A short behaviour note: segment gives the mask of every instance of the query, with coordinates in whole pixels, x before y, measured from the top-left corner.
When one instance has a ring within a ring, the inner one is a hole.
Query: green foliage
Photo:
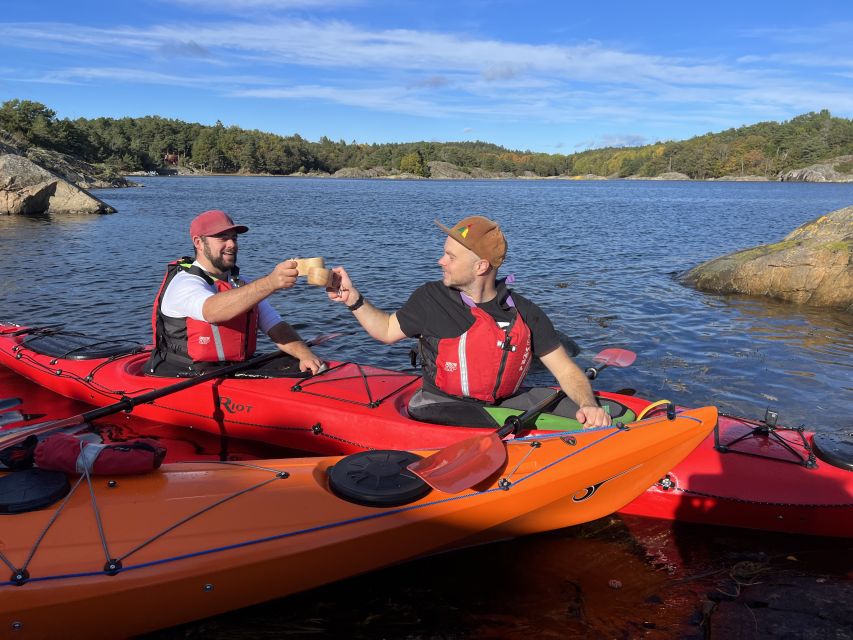
[[[656,176],[669,171],[681,172],[695,179],[715,178],[727,175],[760,175],[775,177],[786,171],[843,155],[853,155],[853,120],[833,117],[827,110],[804,114],[786,122],[767,122],[674,142],[661,142],[639,147],[603,148],[567,155],[515,151],[482,141],[438,143],[430,142],[371,144],[331,140],[325,136],[314,144],[297,135],[283,136],[225,125],[219,121],[210,126],[151,116],[141,118],[57,120],[55,112],[41,103],[14,99],[0,105],[0,126],[23,145],[36,145],[75,155],[115,173],[163,168],[166,155],[178,157],[179,165],[203,171],[222,173],[262,173],[284,175],[300,172],[333,172],[345,167],[397,169],[417,175],[429,176],[429,161],[449,162],[465,170],[480,169],[514,176],[529,172],[542,177],[593,175],[613,177]],[[853,172],[853,162],[836,165],[840,172]]]
[[[416,151],[405,155],[400,160],[399,168],[401,172],[408,173],[419,176],[427,177],[427,169],[424,164],[421,154]]]
[[[853,161],[848,161],[846,162],[839,163],[834,166],[835,170],[840,173],[853,174]]]

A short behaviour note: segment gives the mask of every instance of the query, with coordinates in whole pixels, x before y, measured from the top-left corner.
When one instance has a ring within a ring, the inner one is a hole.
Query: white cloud
[[[400,29],[364,29],[346,22],[279,18],[263,21],[229,20],[99,28],[62,24],[0,23],[0,40],[8,47],[28,47],[87,54],[98,60],[45,74],[22,68],[17,71],[20,81],[36,77],[45,82],[116,82],[192,86],[231,96],[290,101],[309,100],[423,117],[473,116],[504,121],[558,123],[603,120],[629,128],[636,121],[659,123],[668,132],[676,122],[707,128],[758,119],[780,118],[825,107],[840,113],[853,113],[853,92],[831,81],[849,77],[853,64],[850,57],[834,58],[821,49],[791,54],[776,50],[745,54],[731,61],[646,54],[590,42],[565,45],[520,43],[454,33]],[[287,9],[301,6],[299,1],[250,0],[252,7]],[[237,1],[179,0],[183,3],[221,9],[245,4]],[[797,66],[820,66],[821,72],[802,78]],[[782,40],[791,34],[772,32],[773,39]]]
[[[260,9],[278,11],[288,11],[296,9],[327,9],[356,6],[363,3],[358,0],[162,0],[164,4],[176,4],[188,6],[197,9],[202,9],[214,12],[236,13],[243,14],[247,11]]]

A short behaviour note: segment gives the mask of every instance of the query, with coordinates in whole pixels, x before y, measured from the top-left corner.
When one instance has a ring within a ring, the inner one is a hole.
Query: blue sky
[[[479,1],[237,0],[19,1],[4,3],[0,25],[0,101],[17,98],[41,101],[63,118],[155,115],[208,124],[216,122],[318,140],[321,136],[359,142],[382,142],[483,140],[514,149],[563,154],[608,145],[631,145],[678,139],[766,120],[785,120],[802,113],[827,109],[837,116],[853,118],[853,4],[850,0],[807,3],[716,0],[708,3],[565,0],[561,2]]]

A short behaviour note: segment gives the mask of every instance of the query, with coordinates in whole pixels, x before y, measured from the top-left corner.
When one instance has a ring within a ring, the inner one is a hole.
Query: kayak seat
[[[74,360],[80,360],[99,359],[138,353],[144,350],[144,346],[127,340],[119,339],[101,339],[74,332],[66,332],[58,331],[39,333],[31,336],[23,340],[23,345],[36,353],[51,357]]]
[[[543,413],[536,419],[535,428],[539,430],[560,431],[569,431],[583,429],[583,425],[575,419],[579,406],[568,398],[564,398],[551,412]],[[502,425],[508,417],[520,414],[553,392],[551,388],[535,388],[508,399],[499,406],[485,408],[498,425]],[[597,397],[599,405],[605,408],[614,424],[620,424],[632,422],[636,419],[636,414],[624,405],[611,399]]]
[[[553,388],[543,387],[533,387],[523,391],[495,406],[489,406],[467,401],[455,400],[436,402],[429,399],[439,397],[426,391],[414,397],[407,407],[409,416],[418,421],[451,426],[484,427],[499,427],[511,416],[517,416],[554,393]],[[570,398],[565,398],[550,412],[540,414],[535,423],[535,428],[541,430],[566,431],[583,429],[583,425],[576,420],[577,406]],[[607,410],[613,422],[618,424],[632,422],[636,419],[636,414],[626,406],[614,400],[598,397],[599,404]]]

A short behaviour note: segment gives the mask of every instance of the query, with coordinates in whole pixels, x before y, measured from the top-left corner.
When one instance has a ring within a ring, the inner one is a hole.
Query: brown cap
[[[469,216],[460,221],[452,228],[447,227],[437,220],[434,221],[440,228],[452,238],[473,252],[479,257],[486,260],[495,268],[499,267],[504,261],[507,249],[507,244],[504,236],[497,223],[483,216]]]
[[[219,210],[209,210],[200,214],[193,219],[190,225],[190,236],[213,236],[228,231],[234,231],[238,234],[248,232],[248,227],[235,224],[231,217],[223,211]]]

